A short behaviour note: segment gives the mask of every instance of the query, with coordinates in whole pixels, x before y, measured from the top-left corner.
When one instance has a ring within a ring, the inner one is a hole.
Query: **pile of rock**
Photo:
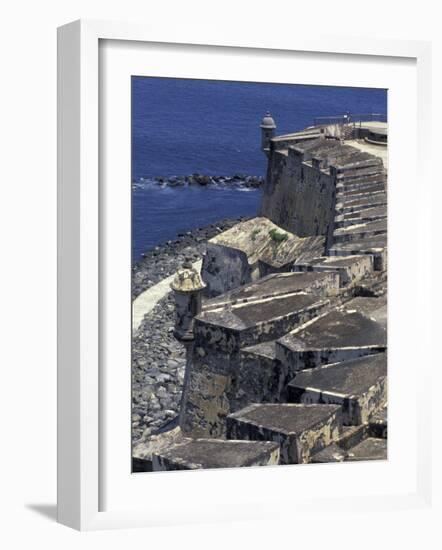
[[[181,176],[172,176],[168,177],[162,176],[158,176],[148,179],[141,178],[140,183],[151,182],[157,185],[175,187],[192,185],[201,186],[213,185],[224,186],[230,186],[252,188],[258,188],[263,184],[264,178],[260,176],[255,176],[239,174],[235,174],[231,176],[216,176],[196,173],[191,175]]]
[[[132,342],[132,439],[134,443],[155,433],[177,416],[180,404],[185,367],[185,348],[173,337],[174,307],[173,298],[169,295],[160,301],[150,313],[145,316],[140,328],[134,336]]]

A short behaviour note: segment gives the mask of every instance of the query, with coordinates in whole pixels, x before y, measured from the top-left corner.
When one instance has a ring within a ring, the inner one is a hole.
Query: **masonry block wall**
[[[270,153],[267,175],[263,190],[263,196],[261,210],[261,215],[267,217],[281,227],[301,237],[317,235],[330,236],[333,230],[334,211],[336,183],[335,178],[328,171],[319,169],[304,161],[304,155],[299,153],[295,148],[289,147],[288,149],[274,150]]]

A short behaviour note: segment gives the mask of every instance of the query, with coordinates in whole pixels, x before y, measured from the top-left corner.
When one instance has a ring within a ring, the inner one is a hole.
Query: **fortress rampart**
[[[272,138],[267,152],[269,159],[266,179],[263,189],[263,199],[260,213],[281,227],[301,237],[323,235],[326,239],[326,251],[332,245],[335,225],[336,193],[339,189],[338,180],[342,179],[341,173],[345,171],[356,171],[362,168],[370,169],[375,174],[385,174],[382,158],[371,153],[361,150],[359,142],[370,137],[372,143],[385,139],[386,133],[383,126],[370,125],[366,126],[335,123],[327,126],[313,127],[294,134]]]
[[[157,470],[374,459],[386,457],[387,415],[387,185],[386,124],[374,121],[364,126],[346,123],[315,126],[291,135],[274,137],[275,124],[269,113],[262,122],[262,149],[269,159],[260,216],[239,224],[209,240],[200,275],[187,265],[177,274],[177,325],[186,336],[187,364],[178,428],[155,439],[150,465]]]

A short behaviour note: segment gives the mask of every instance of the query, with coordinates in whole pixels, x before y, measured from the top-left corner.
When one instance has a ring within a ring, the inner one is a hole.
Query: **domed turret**
[[[274,137],[275,133],[276,125],[274,120],[270,113],[271,112],[267,112],[263,118],[260,125],[262,137],[262,144],[261,148],[267,155],[270,150],[270,140]]]
[[[270,112],[267,112],[263,118],[260,127],[263,129],[276,129],[276,125],[274,120]]]
[[[181,268],[179,268],[170,286],[174,291],[179,292],[184,292],[184,293],[196,291],[203,289],[206,286],[197,270],[192,266],[190,259],[186,258],[186,259]]]
[[[202,290],[207,286],[202,280],[199,272],[193,267],[189,257],[178,270],[170,286],[174,292],[175,304],[175,325],[174,334],[177,339],[186,341],[193,339],[193,329],[194,317],[201,312],[201,308]]]

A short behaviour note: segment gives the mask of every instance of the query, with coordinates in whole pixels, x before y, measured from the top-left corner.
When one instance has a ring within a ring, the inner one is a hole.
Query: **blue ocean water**
[[[256,215],[260,199],[260,191],[216,188],[160,188],[144,181],[156,176],[188,175],[194,173],[213,175],[231,175],[238,173],[249,175],[265,175],[266,159],[260,149],[260,121],[265,111],[270,110],[277,125],[276,134],[292,132],[313,124],[315,117],[339,115],[345,113],[387,113],[387,90],[374,89],[232,82],[160,78],[132,77],[132,182],[138,182],[133,191],[133,260],[137,262],[142,252],[166,240],[174,238],[178,232],[209,224],[221,218]]]

